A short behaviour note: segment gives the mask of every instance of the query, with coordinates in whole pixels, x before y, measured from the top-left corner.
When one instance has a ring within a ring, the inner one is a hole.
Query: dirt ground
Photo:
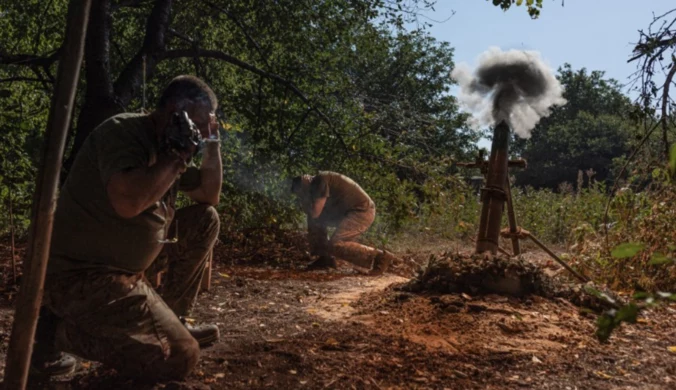
[[[266,235],[239,237],[216,247],[212,290],[201,294],[194,316],[196,321],[216,323],[221,331],[221,342],[204,350],[198,369],[186,381],[150,385],[120,381],[114,372],[91,362],[79,361],[76,374],[47,382],[31,381],[30,388],[49,389],[389,389],[676,389],[676,354],[668,348],[676,345],[676,304],[644,313],[637,324],[620,328],[606,345],[594,339],[595,318],[563,300],[548,300],[533,296],[518,299],[494,295],[488,296],[412,294],[398,289],[430,255],[450,248],[416,248],[414,253],[399,252],[405,260],[383,276],[371,277],[343,262],[336,271],[304,271],[307,260],[302,235],[276,232]],[[4,372],[4,359],[12,323],[12,305],[15,289],[9,286],[0,296],[0,371]],[[530,252],[525,257],[554,272],[559,270],[542,253]],[[3,260],[3,276],[8,277],[7,262]],[[4,245],[2,259],[7,259]]]

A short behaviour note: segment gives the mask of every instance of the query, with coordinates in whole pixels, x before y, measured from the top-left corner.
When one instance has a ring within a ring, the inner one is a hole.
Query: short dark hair
[[[162,93],[158,103],[158,109],[163,109],[172,103],[179,104],[188,101],[194,104],[198,104],[211,107],[214,112],[218,106],[218,102],[216,96],[211,88],[203,81],[195,76],[187,75],[182,75],[171,80]]]

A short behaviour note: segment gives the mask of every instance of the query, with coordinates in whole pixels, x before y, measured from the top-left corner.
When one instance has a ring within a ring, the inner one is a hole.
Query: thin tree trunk
[[[82,60],[91,0],[72,0],[69,5],[67,24],[62,56],[59,62],[58,71],[43,147],[43,155],[38,173],[36,190],[33,199],[31,224],[23,279],[17,299],[15,315],[7,355],[7,363],[5,373],[5,388],[24,390],[26,386],[35,333],[45,280],[59,177],[67,133],[72,111]]]
[[[663,140],[665,151],[665,160],[669,162],[670,154],[670,146],[668,138],[668,119],[670,115],[669,104],[669,92],[671,84],[673,79],[676,74],[676,62],[672,63],[671,68],[666,77],[663,93],[662,100],[662,116],[661,118],[663,135]]]
[[[16,258],[15,251],[15,234],[13,212],[13,202],[12,198],[13,194],[10,185],[9,194],[9,211],[10,227],[11,249],[11,259],[12,267],[13,283],[16,284],[17,280]]]
[[[115,80],[112,74],[110,64],[110,48],[112,40],[112,19],[111,0],[97,0],[92,3],[91,17],[89,23],[85,56],[85,76],[87,85],[84,103],[78,117],[77,127],[70,154],[63,167],[66,173],[70,170],[80,148],[91,132],[101,123],[107,119],[126,110],[130,102],[142,85],[144,78],[151,77],[165,50],[168,29],[170,22],[172,0],[156,0],[147,22],[143,45],[132,59],[127,64]]]
[[[64,170],[67,175],[79,150],[87,137],[95,127],[111,116],[122,112],[123,108],[116,100],[114,96],[110,65],[110,53],[112,25],[111,0],[93,0],[91,7],[91,11],[87,29],[84,58],[85,65],[84,74],[86,81],[84,101],[78,116],[71,152],[64,164]],[[61,180],[66,180],[64,175]]]

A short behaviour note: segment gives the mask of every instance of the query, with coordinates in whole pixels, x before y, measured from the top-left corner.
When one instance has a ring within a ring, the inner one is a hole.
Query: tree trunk
[[[668,138],[668,132],[669,128],[668,124],[668,120],[671,115],[669,108],[669,92],[671,84],[673,79],[676,74],[676,62],[673,62],[669,71],[666,77],[665,83],[663,88],[662,105],[662,114],[661,118],[663,135],[662,134],[665,151],[665,160],[669,162],[670,156],[670,146]]]
[[[166,34],[170,21],[172,0],[157,0],[148,18],[143,45],[136,54],[122,70],[117,79],[113,80],[110,64],[110,54],[112,26],[111,0],[93,0],[85,50],[85,65],[86,89],[84,103],[79,114],[72,148],[69,156],[65,163],[63,179],[72,166],[79,150],[90,133],[105,120],[119,113],[124,112],[141,85],[145,76],[152,75],[165,50]]]
[[[17,280],[16,258],[15,249],[15,233],[13,213],[13,202],[12,198],[13,194],[10,184],[9,193],[9,217],[10,221],[11,257],[12,272],[13,278],[13,283],[16,284]]]
[[[62,56],[59,63],[54,95],[52,99],[43,148],[42,158],[39,167],[32,207],[28,246],[23,279],[17,299],[15,314],[7,352],[7,364],[5,370],[5,389],[25,389],[27,380],[39,310],[41,303],[48,260],[60,169],[83,57],[85,37],[90,9],[91,0],[74,0],[69,3],[67,24]]]
[[[113,91],[113,82],[111,77],[110,60],[111,32],[112,25],[111,0],[92,0],[90,19],[88,24],[84,55],[86,86],[84,102],[79,113],[71,152],[64,164],[64,174],[62,180],[70,169],[79,150],[87,137],[93,130],[97,126],[108,118],[122,111],[124,107],[116,102]]]

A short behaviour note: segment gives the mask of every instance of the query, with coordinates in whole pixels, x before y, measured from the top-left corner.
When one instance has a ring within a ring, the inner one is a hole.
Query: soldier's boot
[[[195,326],[189,323],[184,317],[180,317],[180,319],[183,324],[189,332],[198,343],[201,348],[208,346],[218,341],[220,336],[219,328],[215,325],[211,324],[204,324]]]
[[[393,263],[396,258],[391,252],[383,250],[380,254],[378,254],[374,260],[372,268],[369,274],[372,276],[378,276],[383,274],[389,267]]]
[[[44,354],[37,351],[34,351],[31,361],[30,368],[30,375],[48,377],[66,375],[74,373],[77,362],[75,358],[65,353],[59,352],[48,354]]]
[[[47,377],[65,375],[72,373],[75,369],[77,361],[74,357],[65,353],[56,350],[55,345],[56,329],[60,320],[56,315],[43,306],[40,310],[40,314],[35,334],[35,342],[30,364],[30,375]]]
[[[308,265],[306,269],[309,270],[315,270],[331,268],[337,268],[337,264],[334,256],[322,255],[316,260]]]

